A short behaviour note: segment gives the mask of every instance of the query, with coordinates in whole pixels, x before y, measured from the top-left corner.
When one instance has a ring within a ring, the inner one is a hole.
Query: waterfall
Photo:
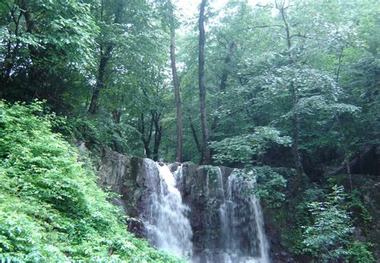
[[[141,217],[144,223],[147,239],[157,248],[187,259],[194,263],[270,263],[268,244],[265,234],[263,217],[260,202],[253,194],[256,183],[253,174],[244,174],[239,170],[230,169],[228,173],[226,168],[207,166],[172,165],[173,173],[167,165],[161,165],[149,159],[143,159],[141,170],[142,179],[137,179],[145,188],[141,204],[142,210]]]
[[[252,197],[252,204],[256,215],[255,220],[256,225],[258,230],[258,239],[260,243],[260,256],[257,262],[260,263],[268,263],[270,262],[269,253],[268,255],[269,250],[269,246],[264,230],[264,223],[262,211],[261,206],[258,199],[256,197]]]
[[[160,165],[148,159],[144,159],[144,165],[148,172],[145,179],[149,191],[148,206],[144,213],[143,219],[149,241],[155,246],[160,249],[181,257],[191,257],[192,251],[192,230],[187,215],[190,209],[183,204],[181,195],[179,191],[176,187],[176,181],[168,166],[164,165]]]
[[[235,171],[228,178],[226,191],[223,190],[223,202],[219,209],[221,225],[222,259],[225,263],[235,262],[244,263],[269,263],[270,261],[268,253],[269,249],[267,240],[265,235],[263,217],[261,207],[258,199],[252,193],[246,192],[256,186],[255,179],[244,180],[239,176],[239,172]],[[208,262],[215,262],[215,259],[212,259]],[[249,241],[253,241],[251,244]]]

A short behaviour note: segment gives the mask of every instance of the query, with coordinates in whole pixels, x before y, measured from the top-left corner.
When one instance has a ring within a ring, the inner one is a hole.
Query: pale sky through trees
[[[194,16],[197,12],[199,4],[200,4],[200,0],[175,0],[175,3],[179,10],[179,13],[185,17],[183,18],[190,18]],[[226,5],[229,0],[210,0],[210,5],[213,9],[217,11],[221,9]],[[270,1],[268,0],[249,0],[247,1],[253,5],[257,3],[261,3],[262,4],[267,3]]]
[[[180,13],[184,16],[188,18],[193,16],[197,11],[198,7],[200,3],[200,0],[177,0],[175,1]],[[218,9],[223,8],[223,6],[229,1],[227,0],[213,0],[215,1],[210,1],[211,6],[214,8]]]

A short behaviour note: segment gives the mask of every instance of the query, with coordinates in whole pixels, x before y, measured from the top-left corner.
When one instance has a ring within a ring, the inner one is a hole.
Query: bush
[[[328,262],[332,260],[336,260],[347,257],[348,253],[346,247],[349,241],[350,234],[352,233],[352,227],[350,218],[343,204],[344,198],[345,196],[342,187],[333,186],[333,192],[329,194],[324,202],[310,202],[309,207],[310,211],[314,220],[313,224],[305,227],[303,243],[304,245],[304,251],[319,259],[322,262]]]
[[[143,146],[140,140],[140,133],[133,127],[123,122],[116,124],[109,116],[103,115],[97,116],[82,116],[75,118],[70,118],[62,122],[62,120],[57,121],[57,117],[54,121],[54,130],[57,130],[70,140],[78,140],[82,141],[93,151],[100,151],[106,147],[110,148],[118,152],[139,156],[143,156]]]
[[[42,103],[36,102],[30,105],[20,104],[10,105],[0,100],[0,257],[0,261],[21,262],[62,262],[75,261],[96,262],[173,262],[177,260],[159,252],[150,247],[145,241],[137,239],[126,231],[124,220],[119,209],[107,202],[108,195],[97,186],[95,174],[79,162],[76,150],[63,140],[61,136],[51,132],[51,122],[53,115],[44,115]]]
[[[271,127],[257,127],[254,133],[238,136],[227,138],[221,141],[217,142],[211,142],[211,148],[216,151],[213,157],[216,162],[221,164],[231,162],[238,162],[246,164],[251,162],[254,156],[259,157],[263,155],[272,145],[280,145],[289,146],[291,145],[291,141],[290,137],[286,136],[281,136],[279,131]]]
[[[279,208],[283,203],[285,199],[285,195],[284,193],[287,181],[283,176],[268,166],[263,166],[261,167],[254,167],[253,170],[256,176],[257,183],[257,187],[255,191],[256,195],[265,203],[265,205],[271,208]]]
[[[354,241],[349,247],[350,262],[357,263],[374,263],[375,261],[374,257],[370,250],[369,249],[368,245],[362,242],[358,241]]]
[[[304,226],[305,230],[303,234],[303,251],[312,255],[320,262],[333,262],[341,260],[345,262],[350,262],[371,263],[375,262],[372,254],[368,248],[364,243],[354,240],[352,222],[348,212],[345,200],[346,196],[343,191],[343,187],[334,186],[333,191],[329,194],[324,202],[310,202],[309,208],[314,222],[308,226]]]

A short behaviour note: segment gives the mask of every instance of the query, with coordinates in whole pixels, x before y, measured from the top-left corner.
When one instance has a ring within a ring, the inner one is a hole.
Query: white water
[[[245,196],[243,192],[247,189],[255,187],[255,180],[243,180],[238,173],[234,172],[228,176],[227,182],[223,182],[223,175],[220,168],[216,168],[216,184],[222,202],[219,207],[220,233],[218,239],[221,245],[217,245],[216,250],[205,248],[203,256],[195,255],[192,259],[192,231],[188,216],[190,212],[189,208],[183,203],[180,191],[186,179],[180,165],[173,174],[167,165],[162,166],[150,160],[146,159],[144,163],[147,172],[145,180],[149,191],[149,197],[146,204],[144,222],[148,238],[153,245],[162,250],[188,259],[195,263],[270,263],[269,246],[265,234],[263,217],[261,207],[258,199],[252,195]],[[205,182],[205,194],[209,199],[209,173]],[[211,221],[208,223],[218,225],[218,222]],[[214,247],[206,241],[206,246]]]
[[[258,238],[260,245],[259,244],[260,250],[260,256],[258,260],[251,262],[266,263],[270,263],[269,250],[269,246],[264,230],[264,223],[262,211],[261,206],[259,201],[256,197],[252,197],[252,205],[255,212],[255,221],[258,232]]]
[[[264,224],[262,210],[258,199],[253,195],[248,198],[250,203],[250,209],[254,214],[254,218],[253,222],[250,222],[256,230],[256,237],[258,244],[258,250],[255,256],[250,255],[240,250],[240,245],[239,241],[241,233],[239,231],[236,227],[239,223],[239,219],[236,214],[237,204],[235,199],[236,193],[242,191],[241,186],[241,182],[236,173],[233,173],[228,177],[227,188],[225,192],[224,201],[219,210],[224,241],[223,259],[225,263],[270,263],[269,250],[269,245],[266,236],[265,237]],[[252,184],[255,184],[254,180]],[[249,181],[244,183],[250,183]]]
[[[151,171],[148,176],[153,178],[146,178],[154,181],[157,173],[151,170],[158,170],[159,181],[158,185],[154,183],[150,185],[155,189],[148,189],[151,190],[149,203],[148,216],[144,223],[147,233],[149,239],[153,245],[160,249],[181,257],[191,257],[192,251],[192,244],[191,240],[192,236],[192,231],[189,220],[186,216],[189,211],[189,208],[183,204],[180,192],[176,187],[176,182],[174,176],[166,165],[161,166],[156,163],[147,161],[144,165],[153,166],[155,167],[149,167],[149,171]]]

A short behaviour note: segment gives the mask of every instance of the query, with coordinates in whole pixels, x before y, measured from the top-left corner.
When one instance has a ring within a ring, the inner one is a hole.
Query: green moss
[[[126,231],[124,219],[119,209],[107,202],[108,194],[102,191],[96,184],[96,178],[91,169],[78,162],[78,156],[75,149],[62,139],[60,135],[51,132],[51,119],[55,116],[47,116],[42,114],[42,106],[39,102],[28,106],[21,104],[9,105],[0,101],[0,247],[0,261],[8,259],[12,262],[65,262],[70,261],[93,262],[174,262],[178,260],[153,249],[144,241],[136,238]]]

